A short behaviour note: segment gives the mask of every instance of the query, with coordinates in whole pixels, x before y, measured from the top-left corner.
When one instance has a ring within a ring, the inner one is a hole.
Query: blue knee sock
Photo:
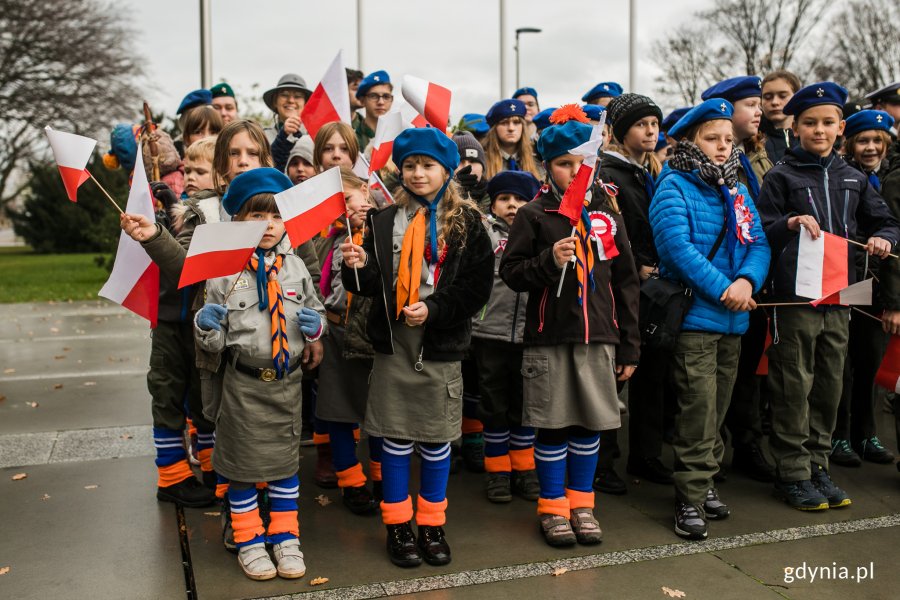
[[[487,459],[497,457],[505,456],[509,454],[510,446],[510,431],[506,428],[499,428],[485,427],[483,432],[484,442],[484,454]],[[504,471],[496,471],[501,474]]]
[[[540,497],[547,499],[557,499],[565,496],[566,461],[568,445],[564,443],[559,445],[547,444],[537,441],[534,446],[534,455],[536,468],[540,486]]]
[[[511,450],[523,450],[533,447],[536,439],[535,429],[533,427],[517,426],[512,426],[510,429],[510,441],[509,445]]]
[[[351,423],[325,422],[329,433],[332,452],[333,464],[335,471],[340,472],[352,467],[359,463],[356,454],[356,444],[354,436],[354,430],[358,425]]]
[[[172,465],[181,460],[186,460],[187,457],[181,432],[162,428],[153,427],[152,431],[153,435],[154,444],[156,451],[156,465],[159,467],[164,467]]]
[[[598,459],[600,433],[590,437],[569,437],[567,465],[569,482],[568,487],[574,490],[585,492],[593,491],[592,485]]]
[[[298,475],[287,478],[268,482],[268,496],[270,500],[270,513],[297,511],[298,509],[297,501],[299,497],[299,484]],[[272,534],[267,536],[267,541],[272,544],[277,544],[297,537],[291,532],[281,532]]]
[[[421,482],[419,495],[429,502],[435,503],[442,502],[446,497],[446,491],[450,467],[451,448],[449,443],[419,443],[421,454]]]
[[[413,452],[413,442],[384,438],[383,443],[382,467],[383,487],[383,498],[385,503],[396,503],[405,501],[409,495],[409,484],[411,456]]]

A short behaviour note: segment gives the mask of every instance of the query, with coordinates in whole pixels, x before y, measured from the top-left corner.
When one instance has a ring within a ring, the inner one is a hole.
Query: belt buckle
[[[271,368],[266,368],[261,370],[259,377],[259,379],[265,382],[270,382],[276,380],[277,377],[275,369]]]

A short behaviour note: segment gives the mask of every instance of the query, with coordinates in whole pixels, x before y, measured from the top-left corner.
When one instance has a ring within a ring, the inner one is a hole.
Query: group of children
[[[326,123],[312,140],[299,116],[311,93],[302,77],[287,73],[263,98],[276,117],[270,129],[241,118],[228,84],[190,93],[179,108],[183,157],[183,197],[173,202],[171,186],[152,186],[161,208],[154,223],[140,215],[123,214],[121,225],[161,268],[160,310],[148,374],[159,475],[157,498],[192,507],[223,501],[223,540],[252,580],[304,575],[297,511],[303,406],[311,406],[318,452],[315,483],[340,488],[344,505],[355,514],[382,513],[389,560],[402,567],[449,564],[452,554],[445,533],[448,479],[459,439],[466,465],[485,472],[485,495],[493,503],[510,502],[514,494],[537,503],[538,527],[549,545],[596,544],[603,540],[593,493],[627,491],[613,464],[626,399],[629,424],[628,473],[675,488],[674,532],[687,539],[705,539],[709,521],[731,513],[719,495],[727,426],[735,451],[733,464],[760,480],[774,481],[775,494],[802,511],[847,506],[851,499],[831,481],[829,461],[893,460],[874,432],[873,379],[889,335],[900,333],[900,260],[889,257],[900,240],[900,161],[893,115],[875,108],[845,116],[846,90],[828,81],[802,87],[790,72],[726,79],[704,92],[701,102],[667,117],[653,100],[604,81],[583,96],[584,104],[540,111],[536,89],[523,88],[482,115],[466,114],[453,134],[430,127],[407,129],[396,138],[377,191],[353,171],[370,148],[378,118],[392,109],[393,87],[387,72],[347,71],[353,123]],[[861,243],[859,279],[878,273],[877,307],[861,319],[842,306],[812,306],[794,291],[801,236],[816,240],[823,231]],[[225,220],[267,222],[266,233],[241,273],[175,289],[196,226]],[[292,248],[273,196],[332,167],[340,167],[347,214],[314,239]],[[673,347],[642,344],[641,286],[656,277],[681,285],[692,298]],[[574,150],[594,139],[601,150],[591,179],[580,189],[583,156]],[[876,96],[875,107],[900,112],[897,84]],[[771,417],[772,468],[761,447],[766,404]],[[420,457],[420,482],[415,504],[409,490],[412,455]],[[769,378],[755,376],[769,331]],[[362,429],[368,445],[368,475],[357,454]],[[867,360],[843,360],[852,345],[867,348]],[[675,453],[672,470],[661,459],[667,437]],[[203,477],[196,479],[188,462],[195,451]],[[191,444],[182,442],[186,426],[196,431]],[[605,118],[602,141],[596,139],[595,124]]]

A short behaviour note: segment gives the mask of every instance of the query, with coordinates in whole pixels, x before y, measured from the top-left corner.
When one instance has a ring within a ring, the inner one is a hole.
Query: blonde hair
[[[352,128],[343,122],[332,122],[322,126],[317,133],[315,138],[313,156],[313,165],[316,171],[320,172],[323,170],[322,157],[325,145],[334,133],[338,133],[348,147],[351,163],[355,165],[359,155],[359,145],[355,134]]]
[[[485,170],[484,177],[487,181],[503,170],[503,160],[496,125],[490,128],[482,143],[485,155]],[[519,119],[523,124],[522,134],[516,145],[515,153],[518,157],[520,170],[529,172],[540,180],[541,176],[536,167],[531,141],[526,134],[525,121],[520,117],[514,116],[509,119]]]
[[[343,185],[346,190],[348,188],[358,190],[366,189],[366,199],[369,204],[374,207],[375,203],[372,198],[368,186],[368,182],[358,176],[350,169],[346,167],[340,167],[340,173]]]
[[[224,194],[228,183],[225,179],[230,167],[229,146],[234,137],[241,132],[246,132],[257,148],[261,167],[272,167],[273,163],[268,141],[262,129],[256,122],[245,119],[240,119],[233,121],[224,127],[216,139],[212,169],[213,183],[215,191],[220,196]]]
[[[844,139],[843,144],[843,149],[846,156],[856,161],[855,152],[859,136],[868,131],[875,131],[883,141],[883,148],[879,160],[884,160],[891,144],[891,138],[889,133],[883,130],[865,130],[857,133]]]
[[[185,159],[194,162],[204,162],[213,163],[216,141],[216,137],[207,137],[195,142],[185,149]]]

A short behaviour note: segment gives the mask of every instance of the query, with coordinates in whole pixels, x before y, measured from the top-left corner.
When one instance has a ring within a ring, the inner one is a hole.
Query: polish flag
[[[856,305],[864,305],[868,306],[872,305],[873,299],[873,279],[870,278],[847,287],[826,297],[811,302],[812,306],[817,306],[821,304],[830,305],[841,305],[845,306]]]
[[[402,94],[405,100],[422,115],[429,124],[446,133],[449,121],[451,97],[451,91],[443,86],[415,77],[407,75],[403,77],[402,88]]]
[[[890,339],[889,343],[881,364],[876,375],[875,381],[880,386],[893,393],[900,394],[900,336],[893,335]]]
[[[149,321],[153,329],[157,324],[159,292],[159,268],[150,258],[141,244],[122,231],[120,237],[114,265],[109,278],[100,291],[99,295],[119,304]],[[154,204],[143,164],[142,153],[139,147],[136,157],[134,173],[126,206],[126,213],[143,215],[155,222]]]
[[[292,246],[295,247],[312,238],[344,213],[346,209],[339,166],[332,168],[304,181],[289,189],[274,196]]]
[[[234,274],[242,271],[261,240],[268,226],[268,221],[231,221],[225,222],[207,223],[197,226],[192,237],[182,270],[178,286],[179,289],[198,282]]]
[[[400,110],[405,128],[422,128],[428,126],[428,121],[413,107],[409,103],[405,103],[400,106]]]
[[[391,157],[394,140],[401,132],[407,128],[404,124],[402,113],[398,111],[391,111],[379,117],[373,142],[373,148],[368,170],[370,174],[374,171],[381,169],[387,164]]]
[[[300,117],[310,136],[314,139],[319,129],[324,125],[331,122],[342,121],[350,125],[351,115],[345,68],[341,50],[340,50],[302,110]]]
[[[582,214],[582,208],[590,187],[598,157],[599,150],[603,143],[603,134],[606,114],[605,110],[601,115],[598,123],[593,126],[589,140],[580,146],[569,150],[571,154],[583,157],[583,161],[578,170],[575,177],[570,183],[565,192],[560,204],[559,213],[567,217],[574,228]]]
[[[86,168],[97,142],[93,139],[78,135],[54,130],[46,125],[45,130],[61,175],[68,197],[73,202],[77,202],[77,188],[90,177]]]
[[[815,241],[804,227],[800,234],[795,292],[797,296],[814,299],[826,298],[848,287],[849,283],[848,254],[848,244],[845,239],[823,231]]]

